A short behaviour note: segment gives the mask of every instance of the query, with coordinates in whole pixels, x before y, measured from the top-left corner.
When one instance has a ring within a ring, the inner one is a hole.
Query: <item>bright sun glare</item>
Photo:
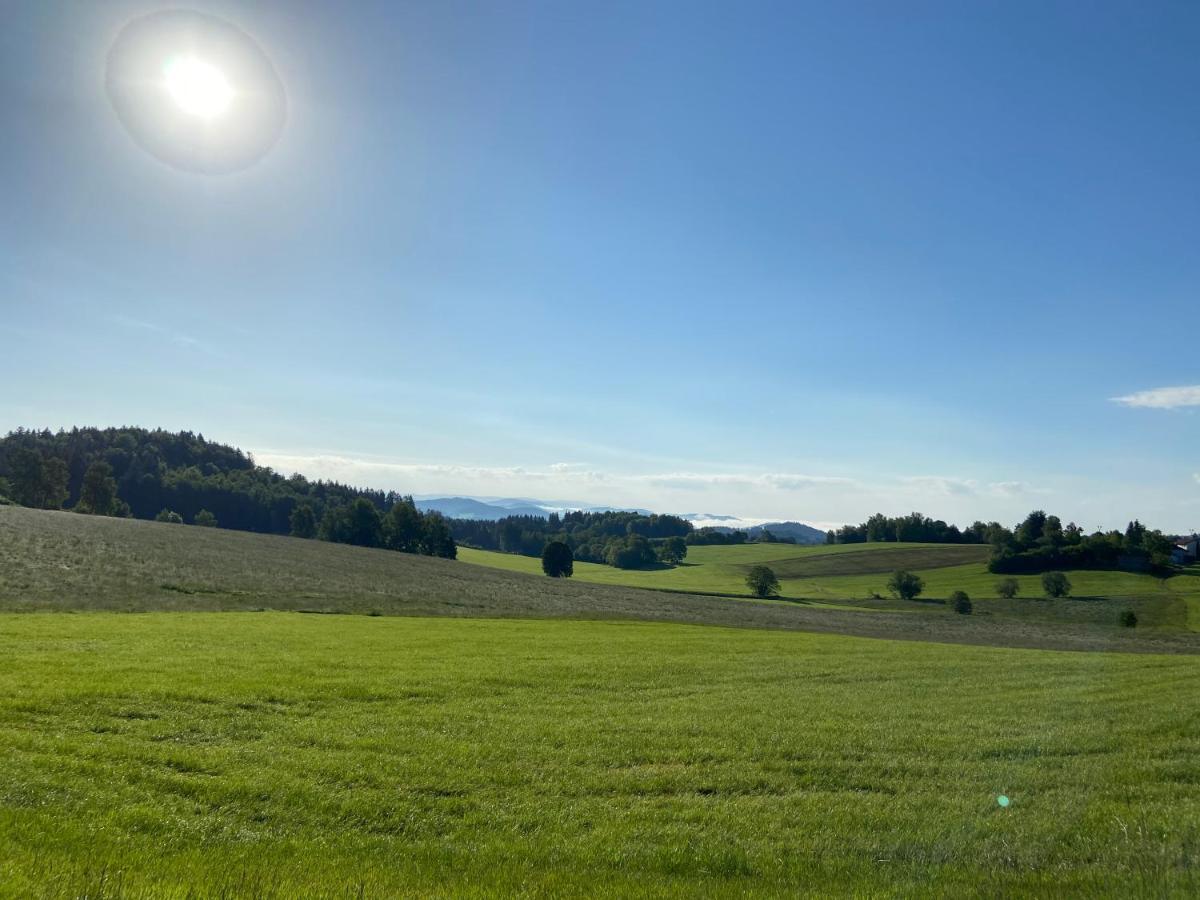
[[[173,58],[164,68],[166,87],[173,100],[186,113],[203,118],[214,118],[227,111],[235,92],[223,73],[213,65],[192,57]]]

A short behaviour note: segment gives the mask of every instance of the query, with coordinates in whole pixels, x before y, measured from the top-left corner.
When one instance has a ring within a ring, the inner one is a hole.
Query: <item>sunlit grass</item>
[[[730,546],[691,546],[684,565],[640,570],[621,570],[609,566],[576,562],[575,577],[583,581],[666,590],[749,596],[744,580],[749,565],[765,564],[779,571],[783,597],[814,600],[826,605],[850,608],[847,601],[864,601],[878,594],[883,603],[855,604],[859,607],[917,611],[922,607],[890,600],[887,584],[892,564],[913,569],[925,580],[924,600],[944,600],[955,590],[968,591],[980,612],[1054,619],[1105,622],[1112,621],[1119,606],[1137,608],[1143,626],[1177,630],[1200,630],[1200,580],[1191,569],[1166,580],[1147,574],[1113,571],[1070,571],[1073,600],[1045,602],[1039,575],[1015,576],[1021,588],[1017,602],[998,600],[995,587],[1001,576],[986,571],[986,547],[950,547],[933,544],[868,544],[805,547],[781,544]],[[539,559],[463,548],[459,558],[468,563],[540,575]],[[869,570],[859,574],[819,574],[806,577],[788,577],[788,573],[809,570],[853,571],[857,566]],[[980,561],[958,565],[941,565],[956,553],[975,554]]]
[[[0,892],[12,896],[373,896],[488,893],[690,895],[859,893],[1193,895],[1200,847],[1200,663],[1195,658],[1002,650],[679,625],[309,616],[281,613],[9,615],[0,619],[0,760]]]

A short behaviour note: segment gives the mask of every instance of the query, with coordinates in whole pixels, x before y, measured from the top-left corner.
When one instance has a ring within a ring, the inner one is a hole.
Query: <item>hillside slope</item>
[[[849,610],[795,602],[734,600],[551,579],[444,560],[314,541],[151,522],[88,517],[70,513],[0,507],[0,611],[102,610],[121,611],[182,610],[284,610],[357,614],[616,619],[637,619],[760,628],[816,631],[865,636],[1003,646],[1200,653],[1200,637],[1184,634],[1133,632],[1083,622],[1048,628],[1041,622],[997,621],[985,616],[959,617],[940,607],[921,613]]]

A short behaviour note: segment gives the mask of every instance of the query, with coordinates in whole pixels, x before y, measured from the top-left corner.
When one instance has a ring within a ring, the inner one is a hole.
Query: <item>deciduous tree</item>
[[[764,565],[757,565],[750,568],[744,580],[747,586],[755,596],[764,598],[776,595],[780,589],[780,583],[773,570]]]

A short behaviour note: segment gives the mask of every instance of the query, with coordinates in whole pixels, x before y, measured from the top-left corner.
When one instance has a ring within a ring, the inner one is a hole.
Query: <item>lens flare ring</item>
[[[156,13],[133,20],[122,29],[108,55],[105,86],[116,115],[135,142],[150,155],[179,170],[202,174],[225,174],[245,169],[262,159],[278,141],[287,120],[287,100],[284,87],[269,58],[254,39],[228,22],[198,12],[173,10]]]

